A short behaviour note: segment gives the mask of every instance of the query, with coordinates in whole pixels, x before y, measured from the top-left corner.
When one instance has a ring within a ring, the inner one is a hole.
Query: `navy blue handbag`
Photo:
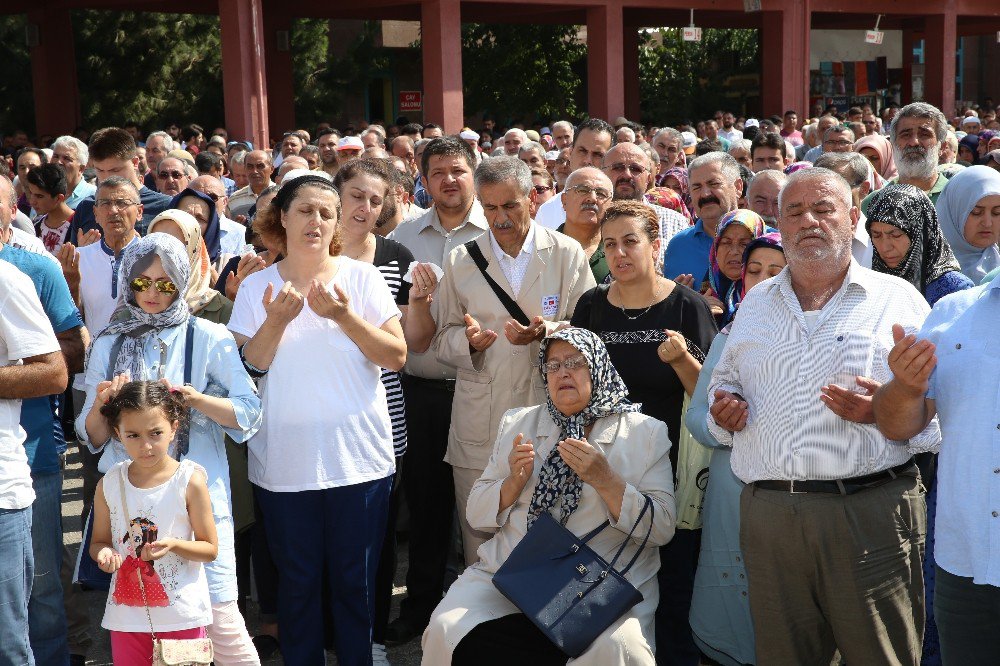
[[[577,657],[587,650],[597,637],[642,599],[642,595],[625,577],[643,551],[651,533],[653,508],[652,500],[645,495],[645,504],[630,532],[609,564],[586,544],[610,524],[606,521],[581,538],[573,534],[547,512],[541,514],[493,577],[493,585],[569,657]],[[615,565],[648,510],[650,514],[650,525],[640,547],[624,570],[616,570]]]

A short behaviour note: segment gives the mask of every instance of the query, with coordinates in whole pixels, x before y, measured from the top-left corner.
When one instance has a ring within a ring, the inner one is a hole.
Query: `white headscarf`
[[[985,275],[1000,265],[1000,251],[995,244],[982,248],[975,247],[965,237],[964,231],[969,214],[982,198],[993,195],[1000,195],[1000,173],[989,167],[978,165],[963,170],[948,182],[937,200],[936,206],[941,229],[960,264],[962,272],[978,285]]]

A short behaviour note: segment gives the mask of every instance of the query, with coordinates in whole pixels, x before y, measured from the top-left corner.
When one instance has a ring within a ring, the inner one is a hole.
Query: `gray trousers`
[[[748,486],[742,491],[740,539],[746,565],[750,606],[756,637],[756,654],[758,666],[828,666],[838,649],[847,664],[919,666],[925,619],[924,584],[922,570],[926,533],[926,502],[916,468],[885,484],[850,495],[773,491]]]

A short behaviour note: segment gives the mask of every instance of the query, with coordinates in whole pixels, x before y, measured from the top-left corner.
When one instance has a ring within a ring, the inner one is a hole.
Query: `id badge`
[[[542,311],[542,317],[553,317],[557,316],[559,309],[559,304],[560,298],[559,294],[553,294],[555,295],[544,296],[541,301]]]

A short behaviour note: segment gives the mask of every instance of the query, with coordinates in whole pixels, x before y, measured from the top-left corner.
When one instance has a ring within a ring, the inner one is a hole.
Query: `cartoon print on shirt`
[[[137,517],[129,522],[128,532],[121,539],[128,552],[127,556],[116,574],[113,596],[115,602],[122,605],[142,607],[147,604],[151,607],[164,607],[169,605],[169,600],[153,561],[142,560],[142,550],[144,546],[157,540],[159,531],[155,523],[144,517]],[[137,579],[137,572],[142,578],[146,599],[144,604],[142,590]]]

